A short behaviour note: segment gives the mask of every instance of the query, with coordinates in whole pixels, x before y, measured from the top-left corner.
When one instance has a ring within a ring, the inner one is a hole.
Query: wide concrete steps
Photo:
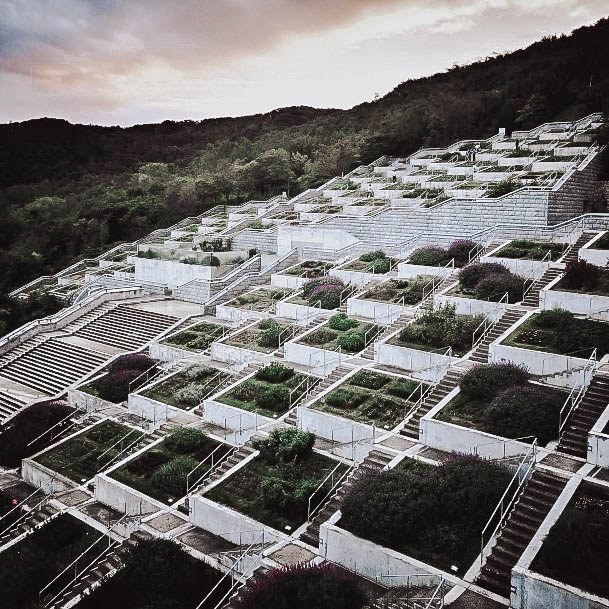
[[[73,335],[121,349],[128,350],[136,350],[178,322],[180,318],[125,306],[117,306],[76,331]]]
[[[410,313],[404,313],[396,321],[389,325],[380,333],[375,338],[359,355],[359,357],[370,360],[374,360],[374,347],[376,343],[382,341],[394,332],[403,328],[414,319],[414,315]]]
[[[4,419],[21,410],[26,403],[26,401],[5,391],[0,390],[0,422]]]
[[[526,314],[527,310],[522,308],[507,310],[493,326],[480,342],[475,350],[471,355],[469,359],[474,362],[481,364],[488,364],[489,348],[490,344],[499,338],[502,334],[508,330]]]
[[[533,284],[531,288],[523,300],[521,305],[538,308],[539,304],[539,294],[542,289],[547,286],[550,282],[563,273],[563,270],[555,267],[551,267],[537,280]]]
[[[561,261],[567,264],[578,260],[579,250],[591,239],[597,234],[593,232],[584,232],[578,239],[572,247],[568,250],[566,254]]]
[[[33,509],[26,514],[16,525],[12,526],[3,532],[0,536],[0,553],[4,546],[13,540],[25,534],[30,534],[48,522],[52,518],[59,514],[59,510],[48,504],[46,504],[37,509]],[[1,528],[5,528],[4,522]]]
[[[0,376],[29,387],[45,395],[52,395],[60,392],[99,366],[106,360],[107,356],[97,352],[53,338],[45,341],[0,369]]]
[[[510,598],[511,571],[566,485],[567,479],[542,470],[535,470],[524,490],[512,510],[499,536],[476,581],[478,585],[505,598]]]

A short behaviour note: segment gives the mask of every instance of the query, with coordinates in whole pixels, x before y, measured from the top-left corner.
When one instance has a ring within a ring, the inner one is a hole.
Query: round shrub
[[[318,345],[323,345],[333,341],[337,338],[338,334],[334,331],[324,328],[320,328],[312,332],[304,337],[302,340],[305,344]]]
[[[358,352],[363,350],[365,346],[365,340],[364,335],[362,332],[355,330],[349,330],[337,338],[337,345],[344,350],[353,353]]]
[[[365,262],[374,262],[382,259],[386,259],[386,254],[381,250],[374,251],[368,252],[360,256],[359,260]]]
[[[327,326],[334,330],[341,331],[345,331],[358,326],[360,324],[355,320],[349,318],[346,313],[339,313],[332,316],[328,321]]]
[[[559,392],[539,387],[523,385],[507,388],[497,395],[485,411],[484,418],[487,429],[493,433],[508,438],[521,438],[529,436],[535,436],[542,447],[552,440],[556,439],[559,420],[559,413],[564,402],[564,397]]]
[[[465,289],[473,289],[485,276],[492,274],[500,274],[509,272],[505,266],[497,263],[475,263],[467,266],[459,271],[458,278],[461,286]]]
[[[330,564],[312,566],[299,565],[273,570],[261,577],[249,580],[247,584],[234,602],[236,609],[319,609],[362,609],[367,602],[367,597],[357,578],[346,571]]]
[[[416,265],[433,266],[437,266],[447,261],[447,256],[446,251],[442,248],[434,246],[428,246],[415,250],[409,257],[408,263]]]
[[[254,401],[257,393],[257,389],[258,385],[250,380],[248,380],[234,387],[230,392],[230,397],[243,402],[249,402]]]
[[[371,271],[376,274],[384,274],[390,271],[391,264],[391,260],[387,258],[383,258],[381,259],[376,259],[372,262],[372,266]]]
[[[575,318],[572,312],[562,309],[558,309],[547,310],[543,310],[535,316],[534,321],[535,325],[541,328],[562,328],[570,323]]]
[[[464,374],[460,381],[461,392],[466,396],[472,399],[492,399],[503,389],[517,385],[523,385],[529,380],[530,375],[524,367],[509,362],[507,363],[498,363],[486,365],[476,366]]]
[[[260,334],[257,341],[260,347],[271,348],[279,347],[281,336],[285,329],[284,327],[276,323],[265,328]],[[287,334],[283,336],[287,336]]]
[[[283,412],[289,408],[290,404],[290,389],[282,385],[259,388],[259,389],[255,397],[255,402],[257,407],[273,411],[278,413]]]
[[[342,290],[345,286],[344,282],[340,279],[332,276],[325,276],[320,278],[309,281],[303,286],[302,290],[302,294],[305,299],[308,299],[316,288],[322,285],[327,285],[325,286],[333,285]]]
[[[368,397],[365,394],[356,392],[345,388],[337,388],[327,394],[324,399],[327,404],[332,407],[343,410],[348,410],[356,408]]]
[[[254,448],[260,451],[262,457],[268,464],[283,463],[294,463],[303,461],[309,457],[312,451],[315,440],[315,434],[294,428],[274,429],[266,439],[254,439],[253,444]]]
[[[142,372],[152,367],[157,362],[143,353],[136,353],[134,354],[128,354],[122,355],[112,361],[109,367],[109,371],[112,372],[120,370],[138,370]]]
[[[419,384],[418,382],[414,382],[409,380],[396,378],[392,380],[386,389],[388,393],[394,396],[406,399],[406,398],[410,397],[412,393]],[[419,397],[418,393],[414,397],[415,401]]]
[[[522,277],[508,273],[493,273],[482,278],[475,288],[475,294],[478,299],[486,300],[497,301],[507,293],[509,302],[514,303],[522,300],[523,296],[524,279]]]
[[[195,383],[189,383],[189,384],[179,389],[175,393],[175,399],[181,404],[187,407],[194,407],[201,403],[201,401],[205,398],[209,391],[209,388],[204,387]]]
[[[136,459],[132,460],[127,463],[126,468],[129,472],[135,475],[140,476],[146,475],[149,472],[157,469],[164,464],[168,462],[169,458],[164,452],[153,448],[148,450],[143,453]]]
[[[584,260],[578,260],[566,264],[565,273],[560,282],[561,286],[567,289],[580,290],[594,290],[597,286],[603,274],[600,268],[595,265],[591,264]]]
[[[341,294],[344,288],[342,286],[334,284],[321,284],[313,289],[308,298],[309,305],[314,306],[320,305],[319,306],[324,309],[333,309],[339,307]]]
[[[456,266],[460,266],[469,262],[469,252],[477,245],[474,241],[466,239],[452,241],[448,247],[446,253],[449,260],[454,258]]]
[[[363,369],[355,373],[349,380],[351,384],[362,387],[372,389],[379,389],[389,382],[390,378],[373,370]]]
[[[288,367],[281,364],[270,364],[258,370],[255,374],[256,379],[272,383],[280,383],[285,381],[292,377],[295,373],[294,369]]]
[[[119,403],[127,400],[129,391],[130,384],[142,374],[142,370],[130,369],[119,369],[108,373],[96,381],[95,386],[100,397],[105,400],[115,403]]]
[[[186,492],[187,488],[187,475],[198,465],[198,461],[189,456],[178,456],[161,466],[152,476],[152,482],[155,487],[162,490],[175,497],[183,496]]]
[[[181,454],[190,453],[202,449],[209,441],[206,435],[198,429],[183,427],[178,427],[171,431],[164,441],[167,449]]]

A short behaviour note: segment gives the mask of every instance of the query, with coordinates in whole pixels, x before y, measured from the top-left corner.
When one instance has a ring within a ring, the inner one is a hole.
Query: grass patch
[[[222,444],[208,437],[197,430],[188,428],[184,430],[177,430],[158,444],[144,452],[139,456],[110,473],[110,477],[164,503],[171,503],[186,494],[186,474],[204,460],[219,446],[225,447],[215,452],[214,463],[230,450],[230,446]],[[189,482],[193,483],[211,469],[211,458],[207,464],[199,468]],[[176,434],[187,435],[187,441],[176,441]],[[179,464],[186,464],[187,460],[194,465],[188,469],[181,468]],[[171,475],[169,482],[163,472],[169,471]]]
[[[373,421],[377,427],[394,428],[404,417],[405,413],[420,396],[413,396],[413,402],[406,400],[418,386],[419,381],[396,377],[384,374],[371,370],[361,370],[349,378],[312,405],[314,409],[368,424]]]
[[[143,436],[143,433],[121,424],[111,421],[105,421],[84,432],[37,456],[35,461],[48,468],[78,483],[90,479],[102,469],[106,467],[123,449]],[[118,442],[129,433],[130,434],[122,443]]]
[[[144,391],[142,395],[161,402],[186,410],[198,406],[202,400],[217,391],[219,387],[229,379],[232,375],[216,369],[200,365],[195,365]]]
[[[390,280],[374,286],[364,293],[361,298],[383,302],[396,303],[404,299],[404,305],[412,305],[417,304],[422,300],[423,294],[423,289],[432,277],[420,276],[414,279]]]
[[[177,346],[187,350],[198,351],[207,349],[213,342],[221,337],[223,332],[227,327],[222,325],[207,323],[202,323],[183,331],[176,335],[165,340],[165,343]]]
[[[343,312],[335,315],[325,324],[316,330],[304,336],[297,341],[300,343],[332,351],[336,350],[340,347],[344,351],[351,353],[356,353],[362,351],[370,341],[374,332],[371,333],[367,341],[365,337],[366,333],[375,325],[347,317]],[[341,320],[342,324],[338,321]]]
[[[270,310],[274,303],[288,295],[292,291],[289,289],[279,289],[265,288],[257,290],[239,296],[225,304],[229,306],[261,312],[266,312]]]
[[[563,254],[567,246],[560,243],[552,243],[538,242],[526,240],[513,240],[500,250],[494,254],[494,256],[515,259],[520,259],[540,261],[550,252],[550,260],[554,261],[560,258]]]
[[[224,340],[223,343],[229,345],[241,348],[253,350],[265,353],[271,353],[281,346],[287,339],[291,338],[292,334],[288,329],[292,327],[288,325],[279,323],[271,319],[263,320],[241,332]]]

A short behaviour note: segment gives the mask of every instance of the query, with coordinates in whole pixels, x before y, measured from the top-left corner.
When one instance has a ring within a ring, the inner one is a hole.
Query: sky
[[[0,123],[49,116],[87,124],[120,125],[253,114],[291,105],[346,108],[386,93],[405,80],[439,72],[453,66],[526,46],[546,35],[565,33],[609,15],[607,0],[0,0]]]

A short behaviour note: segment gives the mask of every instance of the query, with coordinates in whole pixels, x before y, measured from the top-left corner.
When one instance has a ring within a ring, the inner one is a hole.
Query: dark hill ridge
[[[242,117],[137,125],[129,128],[73,125],[62,119],[41,119],[0,126],[0,294],[35,277],[61,269],[78,257],[94,254],[120,240],[131,240],[219,202],[233,203],[287,191],[292,195],[363,162],[368,162],[384,154],[406,155],[422,146],[442,145],[466,137],[488,137],[499,128],[529,128],[546,121],[576,118],[598,110],[609,112],[609,19],[603,19],[593,26],[580,28],[568,36],[545,38],[528,48],[404,83],[379,100],[361,104],[349,110],[322,110],[303,106],[278,109],[268,113]]]

